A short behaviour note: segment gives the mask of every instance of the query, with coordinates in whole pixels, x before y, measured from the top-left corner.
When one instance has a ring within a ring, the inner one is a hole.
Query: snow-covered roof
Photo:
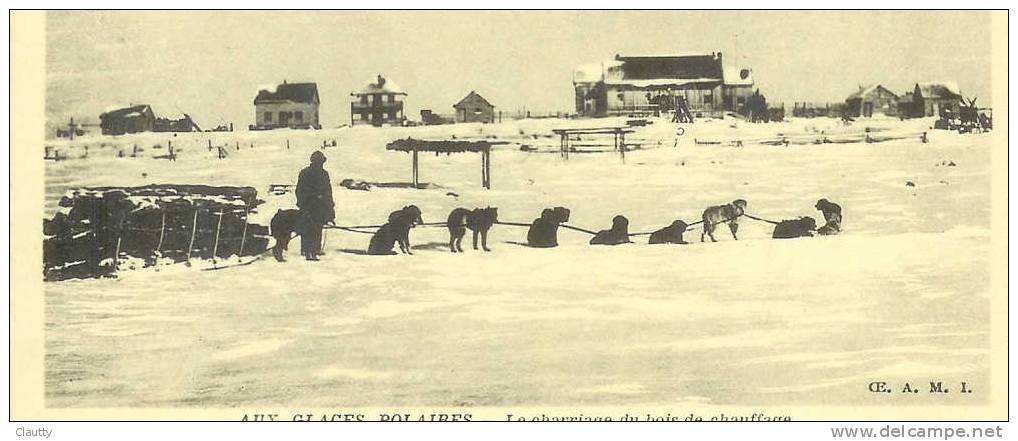
[[[150,113],[151,109],[149,105],[136,105],[131,107],[121,108],[106,111],[100,115],[100,119],[116,118],[137,117],[145,113]]]
[[[376,78],[368,82],[359,90],[352,93],[352,95],[358,95],[386,93],[407,95],[402,88],[393,81],[379,74]]]
[[[680,79],[672,79],[663,78],[659,79],[647,79],[635,80],[613,79],[605,79],[605,85],[612,85],[627,86],[637,88],[681,87],[686,86],[700,84],[720,84],[721,80],[714,78]]]
[[[597,64],[586,64],[578,66],[574,71],[573,78],[574,84],[603,82],[612,85],[626,85],[639,88],[658,87],[679,87],[692,84],[701,84],[722,82],[727,85],[753,86],[754,82],[752,70],[722,66],[723,60],[720,53],[687,52],[683,53],[649,54],[617,54],[614,59]]]
[[[666,53],[644,54],[637,53],[627,54],[617,54],[615,58],[619,60],[629,58],[675,58],[698,57],[714,57],[715,53],[693,52],[679,52],[675,53]]]
[[[472,101],[481,103],[488,107],[494,108],[494,106],[482,96],[475,91],[471,91],[470,93],[454,105],[453,106],[454,108],[458,108],[467,104]]]
[[[872,93],[878,89],[883,89],[887,93],[897,99],[897,94],[895,94],[881,85],[875,84],[876,85],[865,86],[861,86],[859,90],[849,95],[845,100],[859,99],[864,97]]]
[[[289,83],[285,82],[275,87],[274,92],[271,92],[267,89],[259,90],[254,102],[256,104],[268,101],[289,101],[303,103],[315,104],[319,103],[319,97],[316,83]]]
[[[960,97],[959,88],[957,83],[953,81],[933,81],[929,82],[924,82],[916,83],[921,93],[924,98],[951,98]]]

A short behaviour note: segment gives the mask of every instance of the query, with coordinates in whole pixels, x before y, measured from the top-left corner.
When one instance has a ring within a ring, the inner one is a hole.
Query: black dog
[[[375,255],[387,255],[396,254],[393,250],[394,245],[398,243],[401,251],[406,254],[412,254],[408,231],[416,225],[423,224],[421,212],[417,206],[409,205],[390,214],[387,222],[374,233],[369,243],[368,254]]]
[[[473,249],[477,249],[479,234],[481,238],[482,248],[485,251],[490,251],[486,244],[488,231],[497,221],[497,208],[489,207],[470,210],[463,208],[457,208],[452,211],[447,219],[447,225],[450,235],[449,247],[452,252],[463,252],[461,242],[468,227],[473,233],[472,238]]]
[[[271,234],[275,240],[275,244],[273,248],[273,255],[276,260],[280,262],[285,261],[284,255],[284,251],[288,249],[288,245],[292,238],[294,233],[301,234],[300,228],[302,221],[299,210],[295,209],[279,209],[270,222],[270,230]]]
[[[621,215],[614,216],[611,229],[599,231],[589,242],[592,245],[617,245],[626,243],[630,243],[628,232],[628,226],[629,222],[627,218]]]
[[[527,242],[528,246],[536,248],[548,248],[557,246],[557,231],[560,224],[569,221],[570,210],[563,207],[556,207],[554,208],[548,208],[543,210],[540,218],[534,220],[529,229],[527,235]]]
[[[817,230],[816,221],[811,217],[807,216],[792,220],[783,220],[776,225],[771,238],[782,239],[804,237],[813,237],[812,231]]]
[[[683,220],[675,220],[672,224],[656,231],[651,234],[649,240],[649,244],[660,244],[664,243],[687,244],[683,238],[683,234],[688,227],[688,226]]]

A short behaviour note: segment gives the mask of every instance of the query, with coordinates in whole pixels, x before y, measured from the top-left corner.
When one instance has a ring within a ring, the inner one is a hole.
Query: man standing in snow
[[[308,261],[317,261],[321,252],[322,240],[322,229],[325,224],[334,221],[335,214],[330,178],[328,173],[323,166],[326,161],[325,155],[320,151],[315,151],[310,158],[310,165],[300,172],[295,192],[298,206],[301,216],[299,221],[302,225],[299,231],[301,238],[301,253]]]

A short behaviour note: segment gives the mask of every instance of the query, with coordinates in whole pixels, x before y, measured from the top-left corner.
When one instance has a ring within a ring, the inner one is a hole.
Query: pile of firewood
[[[44,220],[43,231],[45,237],[43,247],[44,275],[46,280],[61,280],[71,278],[98,277],[114,273],[125,262],[147,266],[162,263],[185,262],[195,258],[216,260],[236,256],[260,255],[268,247],[268,227],[248,222],[248,216],[264,201],[257,199],[257,191],[250,187],[225,187],[194,185],[150,185],[141,187],[104,187],[79,189],[69,192],[59,203],[60,211],[51,219]]]

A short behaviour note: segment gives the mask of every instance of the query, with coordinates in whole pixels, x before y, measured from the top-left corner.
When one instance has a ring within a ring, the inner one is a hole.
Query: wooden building
[[[484,123],[494,123],[495,119],[494,110],[495,106],[474,91],[471,91],[469,94],[452,107],[456,110],[456,122],[461,123],[481,122]]]
[[[190,132],[194,131],[201,132],[202,130],[192,118],[188,114],[184,113],[182,118],[176,119],[165,118],[157,117],[154,122],[153,131],[158,132]]]
[[[745,105],[749,97],[755,94],[754,81],[751,69],[744,68],[738,69],[732,69],[724,68],[724,82],[722,86],[722,107],[725,111],[736,112],[740,111]]]
[[[749,95],[753,94],[753,81],[750,69],[743,69],[726,73],[721,53],[702,54],[650,55],[618,55],[612,60],[601,64],[580,66],[575,72],[573,80],[576,97],[576,113],[582,116],[592,116],[623,115],[637,113],[652,113],[664,110],[671,110],[680,97],[684,99],[690,111],[697,116],[722,117],[724,111],[736,111]]]
[[[399,86],[381,75],[378,75],[376,79],[367,84],[360,90],[351,93],[351,125],[368,124],[378,127],[384,125],[400,125],[405,121],[403,97],[407,95]]]
[[[133,133],[153,131],[156,119],[151,107],[143,104],[113,110],[103,113],[99,116],[101,132],[104,135],[120,135],[128,133]]]
[[[962,97],[958,91],[957,85],[946,82],[927,82],[915,84],[912,94],[912,101],[908,117],[923,117],[940,116],[942,112],[948,112],[956,117],[959,114]]]
[[[254,101],[256,114],[255,119],[256,123],[249,128],[255,130],[261,130],[279,128],[311,128],[320,129],[319,114],[320,101],[316,83],[289,83],[285,81],[272,92],[263,89],[258,92]]]
[[[916,117],[914,115],[922,113],[916,110],[914,94],[914,91],[909,91],[897,98],[896,105],[898,117],[903,119]]]
[[[845,101],[846,105],[845,110],[846,115],[853,117],[871,117],[875,114],[887,116],[897,116],[897,104],[899,97],[888,89],[880,85],[873,85],[865,87],[860,86],[858,90],[847,97]]]

